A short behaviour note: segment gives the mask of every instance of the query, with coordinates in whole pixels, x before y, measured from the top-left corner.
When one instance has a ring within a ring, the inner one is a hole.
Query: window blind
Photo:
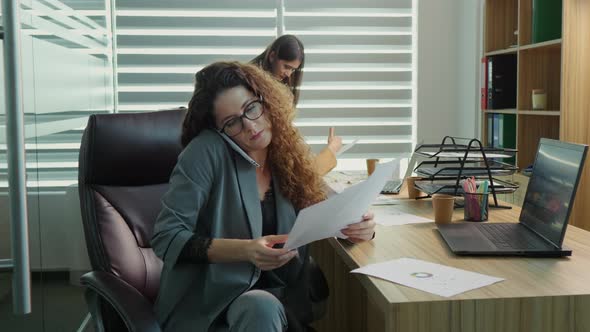
[[[308,141],[317,150],[325,144],[328,127],[335,126],[337,135],[342,137],[345,144],[359,138],[357,144],[341,156],[339,163],[345,167],[360,169],[365,167],[364,158],[391,158],[410,153],[412,146],[412,0],[354,1],[350,0],[336,1],[284,0],[284,33],[300,36],[306,48],[306,63],[298,108],[300,112],[297,122]]]
[[[332,1],[323,0],[237,1],[224,0],[212,2],[177,0],[164,2],[152,0],[145,1],[117,0],[116,16],[118,95],[118,112],[139,112],[186,105],[191,96],[194,72],[212,62],[222,60],[248,61],[258,54],[282,32],[297,35],[304,43],[306,51],[306,63],[296,123],[315,152],[326,145],[328,128],[333,125],[346,144],[358,138],[357,145],[342,155],[339,164],[346,168],[364,168],[364,158],[391,158],[409,154],[412,147],[412,100],[413,94],[412,75],[413,71],[412,58],[412,0]]]
[[[142,112],[186,105],[192,93],[194,73],[206,65],[221,60],[249,61],[258,54],[281,33],[295,34],[304,42],[306,49],[306,63],[296,123],[315,152],[326,145],[328,128],[334,126],[346,144],[358,138],[358,144],[339,157],[339,168],[364,169],[364,158],[385,159],[407,155],[411,151],[413,138],[413,99],[415,95],[413,80],[413,15],[412,0],[331,1],[323,0],[255,0],[251,1],[223,0],[211,2],[187,0],[117,0],[111,36],[109,1],[47,0],[27,0],[23,2],[23,32],[38,42],[28,42],[31,58],[29,68],[37,68],[37,72],[28,74],[38,87],[35,102],[25,106],[27,121],[27,164],[30,171],[29,181],[32,187],[51,188],[66,187],[76,183],[78,148],[88,114],[113,111],[111,90],[114,78],[117,112]],[[60,46],[67,55],[62,62],[49,65],[42,60],[40,45],[46,42]],[[6,187],[5,146],[0,141],[0,186]],[[75,75],[71,61],[64,60],[79,53],[75,58],[84,69],[83,75]],[[56,77],[57,69],[63,73],[59,90],[48,78]],[[114,62],[115,76],[111,76],[111,58]],[[111,55],[111,39],[115,44],[115,52]],[[53,98],[58,94],[69,98]]]
[[[118,92],[118,112],[140,112],[187,105],[192,94],[195,72],[214,61],[227,60],[248,61],[264,50],[265,46],[275,38],[277,33],[276,25],[277,19],[276,2],[267,0],[241,1],[222,0],[212,2],[179,0],[167,1],[149,0],[143,1],[117,0],[116,17]]]

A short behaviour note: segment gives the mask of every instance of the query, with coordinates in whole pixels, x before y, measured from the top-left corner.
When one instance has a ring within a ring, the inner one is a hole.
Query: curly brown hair
[[[302,209],[325,199],[325,194],[322,189],[321,180],[314,167],[314,161],[309,147],[305,142],[299,131],[293,124],[295,109],[292,103],[292,95],[288,88],[276,80],[269,74],[254,65],[231,62],[217,62],[204,68],[195,74],[195,89],[189,104],[189,108],[183,124],[182,143],[185,146],[204,129],[211,129],[216,130],[214,122],[214,102],[218,95],[228,89],[238,86],[242,86],[256,95],[262,97],[266,117],[271,123],[272,138],[268,151],[268,159],[278,182],[278,186],[282,194],[298,209]]]

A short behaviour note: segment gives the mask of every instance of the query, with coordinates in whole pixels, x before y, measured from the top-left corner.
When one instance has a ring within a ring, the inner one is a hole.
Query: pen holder
[[[488,202],[489,193],[464,193],[464,220],[469,221],[484,221],[488,220],[488,211],[489,207]]]

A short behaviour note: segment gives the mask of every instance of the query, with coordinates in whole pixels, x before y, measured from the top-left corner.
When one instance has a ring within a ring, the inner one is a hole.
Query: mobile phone
[[[241,148],[228,136],[222,132],[218,132],[221,137],[232,147],[232,149],[238,153],[249,162],[256,167],[258,168],[261,166],[253,159]]]

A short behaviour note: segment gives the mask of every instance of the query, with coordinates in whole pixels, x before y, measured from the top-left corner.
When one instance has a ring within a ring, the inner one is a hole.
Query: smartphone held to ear
[[[256,167],[260,167],[260,165],[253,159],[241,148],[228,136],[224,133],[218,132],[223,139],[231,146],[233,150],[240,154],[243,157],[249,162]]]

